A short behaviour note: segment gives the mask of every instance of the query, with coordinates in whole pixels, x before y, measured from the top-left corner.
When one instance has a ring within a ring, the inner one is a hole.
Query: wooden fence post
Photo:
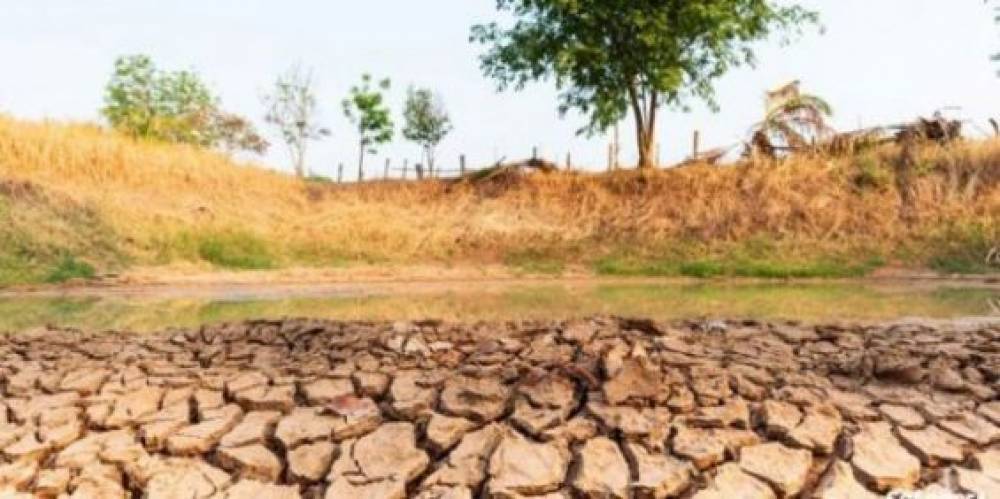
[[[572,167],[571,152],[567,152],[566,157],[566,170],[568,171],[572,171]]]
[[[386,158],[385,162],[384,171],[384,175],[383,180],[388,180],[390,167],[391,163],[391,159],[390,158]]]
[[[461,154],[459,160],[459,164],[460,174],[461,176],[465,176],[466,170],[466,156],[463,154]]]
[[[692,159],[697,160],[699,156],[700,142],[700,132],[696,129],[693,134],[693,146]]]
[[[337,182],[342,184],[343,178],[343,170],[344,166],[343,163],[339,163],[338,166]]]
[[[609,142],[608,149],[607,171],[612,171],[614,164],[614,144]]]
[[[537,146],[533,146],[532,149],[532,153],[531,158],[533,161],[538,159],[538,148]]]
[[[408,159],[404,159],[402,173],[402,179],[405,180],[407,179],[408,163]]]

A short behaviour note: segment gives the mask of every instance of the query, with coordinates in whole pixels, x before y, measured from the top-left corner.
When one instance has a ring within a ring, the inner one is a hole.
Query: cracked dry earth
[[[751,322],[657,322],[612,317],[577,321],[461,325],[436,322],[396,323],[347,323],[307,320],[259,321],[148,334],[45,329],[9,335],[0,341],[0,378],[2,382],[0,497],[296,498],[571,498],[868,498],[903,489],[1000,497],[1000,324],[966,322],[812,326]]]

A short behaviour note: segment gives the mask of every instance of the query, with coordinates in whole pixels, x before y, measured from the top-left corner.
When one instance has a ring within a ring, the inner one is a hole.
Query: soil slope
[[[518,175],[480,181],[380,181],[339,185],[319,178],[303,180],[201,149],[133,140],[94,126],[19,121],[0,116],[0,285],[84,278],[142,267],[213,269],[280,269],[297,267],[503,265],[524,273],[557,274],[580,267],[599,274],[776,277],[844,277],[861,275],[883,266],[977,273],[1000,269],[995,249],[1000,242],[1000,140],[971,141],[944,148],[931,144],[917,153],[914,171],[896,175],[903,162],[895,145],[847,158],[803,157],[775,164],[695,165],[666,170],[587,173],[578,170]]]

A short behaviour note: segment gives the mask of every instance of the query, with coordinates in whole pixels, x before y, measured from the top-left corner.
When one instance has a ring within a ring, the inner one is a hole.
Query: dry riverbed
[[[746,321],[672,322],[599,318],[581,321],[504,323],[257,321],[147,334],[37,329],[7,336],[0,343],[4,411],[0,411],[0,489],[26,497],[439,498],[593,497],[660,498],[876,497],[895,489],[978,493],[980,497],[1000,497],[1000,321],[983,320],[819,325]]]

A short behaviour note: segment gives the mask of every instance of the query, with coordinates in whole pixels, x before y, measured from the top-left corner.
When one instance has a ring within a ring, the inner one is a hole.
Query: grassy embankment
[[[54,282],[149,266],[242,269],[349,266],[360,263],[386,266],[503,264],[517,272],[555,274],[569,267],[616,275],[792,277],[839,277],[863,275],[883,265],[968,274],[995,271],[985,257],[1000,241],[1000,141],[971,142],[946,149],[931,145],[920,152],[912,185],[914,222],[901,222],[899,188],[894,169],[900,153],[895,146],[845,159],[795,159],[781,164],[716,168],[701,166],[642,174],[630,171],[599,175],[568,173],[529,176],[504,184],[451,185],[436,181],[345,186],[305,181],[250,165],[238,165],[221,155],[186,147],[133,141],[93,126],[29,122],[0,117],[0,284]]]

